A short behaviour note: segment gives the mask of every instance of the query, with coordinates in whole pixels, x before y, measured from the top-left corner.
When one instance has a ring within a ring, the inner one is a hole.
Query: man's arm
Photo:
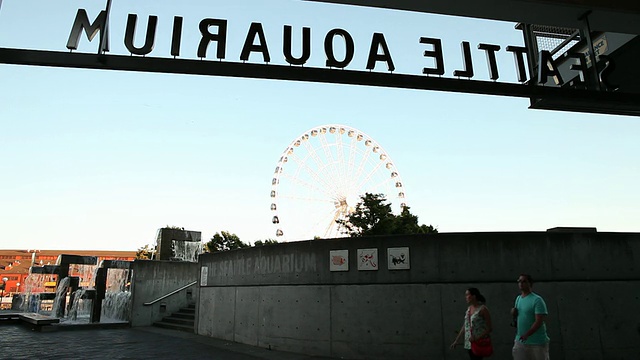
[[[546,314],[536,314],[535,316],[535,320],[530,329],[523,335],[520,338],[523,342],[527,340],[527,338],[534,334],[542,325],[543,324],[546,317]]]

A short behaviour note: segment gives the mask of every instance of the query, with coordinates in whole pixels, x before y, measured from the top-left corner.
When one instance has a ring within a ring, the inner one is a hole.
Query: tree
[[[367,193],[359,198],[362,200],[356,205],[354,212],[349,215],[346,219],[340,219],[336,220],[338,224],[344,227],[344,233],[352,237],[372,235],[381,235],[390,233],[391,218],[393,216],[390,203],[385,203],[386,200],[382,194],[375,194]]]
[[[185,230],[184,227],[174,226],[173,225],[171,226],[168,225],[163,228],[168,229],[181,230]]]
[[[409,207],[405,206],[402,210],[401,214],[396,217],[396,225],[393,234],[412,234],[433,233],[437,233],[437,229],[433,225],[418,224],[418,216],[412,214]]]
[[[209,242],[205,243],[205,251],[210,252],[217,252],[249,247],[250,245],[241,241],[237,235],[226,231],[222,231],[219,233],[216,232]]]
[[[276,244],[278,243],[278,241],[274,239],[268,239],[264,240],[258,240],[254,242],[254,245],[255,247],[260,246]]]
[[[436,233],[438,232],[437,228],[432,225],[427,225],[423,224],[420,226],[420,230],[419,233],[425,233],[423,234],[430,233]]]
[[[400,215],[394,215],[390,205],[383,194],[376,194],[366,193],[360,197],[361,201],[356,206],[355,210],[345,219],[336,220],[336,222],[344,228],[344,233],[352,237],[356,237],[378,235],[391,235],[433,233],[437,232],[437,229],[431,225],[419,225],[417,216],[411,213],[409,207],[404,206]]]
[[[153,256],[153,254],[156,251],[155,246],[151,247],[152,246],[148,244],[144,246],[139,248],[136,252],[136,259],[148,260],[152,260]]]

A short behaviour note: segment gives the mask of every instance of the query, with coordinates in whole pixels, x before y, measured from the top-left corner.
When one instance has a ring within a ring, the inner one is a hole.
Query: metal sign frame
[[[55,51],[0,48],[0,62],[5,64],[124,71],[236,77],[384,87],[423,90],[443,91],[528,98],[534,104],[542,102],[547,109],[640,116],[640,94],[611,91],[603,91],[593,87],[580,89],[545,85],[547,77],[555,75],[554,65],[537,67],[540,72],[536,80],[530,58],[535,57],[528,46],[522,50],[528,49],[529,75],[530,80],[525,83],[509,83],[493,81],[472,80],[473,70],[467,76],[466,64],[471,62],[468,43],[463,42],[465,59],[465,71],[458,70],[453,74],[469,78],[452,78],[440,77],[439,69],[423,69],[424,75],[397,74],[358,70],[346,70],[342,64],[339,69],[269,64],[266,58],[264,64],[221,61],[225,57],[218,55],[216,60],[206,59],[206,55],[199,55],[201,59],[180,59],[174,57],[178,54],[182,20],[179,16],[175,20],[172,47],[173,58],[166,58],[145,56],[153,49],[153,36],[150,31],[153,26],[147,29],[147,37],[144,48],[134,48],[133,43],[136,15],[130,13],[124,42],[131,51],[143,56],[132,56],[108,54],[108,24],[111,0],[107,0],[105,10],[91,23],[84,9],[79,9],[67,46],[71,51],[76,49],[80,33],[84,30],[90,41],[100,31],[98,52],[93,54]],[[376,33],[372,41],[372,52],[369,56],[369,62],[388,60],[389,70],[393,71],[392,59],[373,53],[374,39],[384,46],[384,35]],[[226,40],[219,34],[208,33],[208,40],[203,33],[204,54],[208,41],[219,41],[221,46]],[[481,44],[478,46],[490,55],[501,47],[496,45]],[[497,71],[494,59],[491,63],[492,80],[497,80]],[[443,55],[434,51],[425,51],[425,56],[437,58]],[[257,26],[253,36],[261,35],[261,25],[255,22],[250,30]],[[520,69],[519,80],[524,82],[524,64],[519,64]],[[208,27],[207,22],[215,19],[204,19],[200,26]],[[261,51],[250,46],[247,51]],[[243,61],[248,58],[243,47]],[[374,65],[368,63],[367,67],[370,71]],[[546,55],[550,58],[549,53],[541,52],[540,55]],[[310,45],[304,43],[304,51]],[[294,65],[300,65],[287,60]],[[344,30],[334,29],[339,32]]]
[[[557,87],[448,78],[441,77],[318,68],[265,64],[224,62],[209,60],[177,59],[115,55],[0,48],[0,63],[22,65],[127,71],[234,77],[311,82],[371,86],[408,89],[443,91],[552,100],[557,99],[566,99],[579,104],[598,103],[589,112],[640,116],[640,95],[636,94],[561,88]]]

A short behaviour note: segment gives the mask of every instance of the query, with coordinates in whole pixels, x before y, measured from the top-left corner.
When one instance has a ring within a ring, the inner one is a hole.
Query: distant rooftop
[[[597,232],[597,228],[593,227],[553,227],[555,228],[551,228],[547,229],[547,232],[558,232],[577,233],[593,233]]]
[[[122,260],[135,258],[137,251],[121,251],[99,250],[36,250],[36,261],[35,265],[55,264],[57,257],[61,254],[89,256],[94,256],[102,258],[108,258]],[[4,250],[0,249],[0,274],[28,274],[31,264],[33,250]]]

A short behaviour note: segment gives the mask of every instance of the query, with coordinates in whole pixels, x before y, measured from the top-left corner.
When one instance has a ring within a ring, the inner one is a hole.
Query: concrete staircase
[[[186,307],[180,308],[178,312],[175,312],[170,315],[165,317],[160,321],[153,324],[154,326],[171,329],[183,331],[193,333],[195,324],[195,304],[190,304]]]

